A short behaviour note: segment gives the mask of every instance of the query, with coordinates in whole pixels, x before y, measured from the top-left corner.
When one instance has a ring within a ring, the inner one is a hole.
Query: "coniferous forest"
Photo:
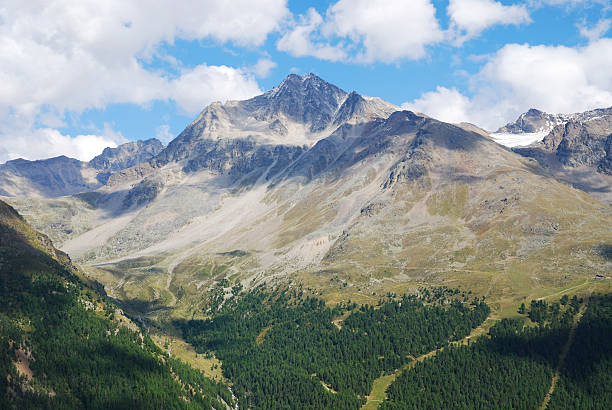
[[[182,324],[186,340],[202,353],[213,351],[223,363],[223,374],[234,383],[234,390],[241,408],[320,408],[357,409],[365,402],[364,398],[371,390],[373,380],[383,374],[392,372],[417,356],[445,345],[450,341],[462,339],[485,320],[489,313],[489,307],[481,299],[465,303],[441,291],[435,298],[427,292],[425,297],[409,296],[388,299],[377,306],[359,306],[350,303],[330,308],[314,297],[305,297],[297,291],[258,289],[254,292],[234,296],[219,307],[210,320],[186,322]],[[346,317],[341,323],[331,323],[337,317]]]
[[[585,312],[577,327],[574,340],[565,360],[565,363],[560,372],[560,377],[549,405],[553,409],[578,408],[591,409],[609,409],[612,402],[612,295],[597,295],[590,298]]]
[[[573,342],[564,362],[559,366],[559,359],[564,345],[567,341],[574,318],[579,314],[580,301],[575,296],[570,300],[566,297],[559,303],[550,304],[543,301],[533,301],[526,313],[531,320],[526,323],[521,319],[503,319],[490,329],[489,334],[466,346],[452,346],[416,365],[413,370],[403,372],[387,390],[388,400],[381,405],[382,409],[402,409],[411,408],[436,409],[440,408],[477,409],[501,408],[510,409],[540,409],[550,388],[554,373],[559,367],[559,379],[548,403],[548,408],[559,409],[608,409],[612,400],[612,366],[610,342],[612,338],[612,296],[591,296],[584,315],[578,325]]]

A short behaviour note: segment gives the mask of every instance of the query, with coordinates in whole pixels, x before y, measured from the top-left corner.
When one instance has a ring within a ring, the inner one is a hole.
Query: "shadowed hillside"
[[[107,300],[85,285],[67,255],[55,249],[48,238],[32,229],[13,208],[0,201],[0,333],[0,403],[2,408],[100,408],[226,408],[222,401],[232,402],[231,394],[226,387],[210,380],[180,361],[165,356],[145,334]]]

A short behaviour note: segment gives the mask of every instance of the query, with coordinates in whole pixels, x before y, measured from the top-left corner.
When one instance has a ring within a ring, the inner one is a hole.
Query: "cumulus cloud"
[[[208,66],[204,64],[185,71],[176,79],[170,82],[171,96],[187,114],[193,114],[201,110],[206,105],[215,101],[225,101],[230,97],[234,99],[246,99],[262,92],[254,79],[243,70],[233,68],[225,66]]]
[[[257,63],[249,69],[256,77],[260,78],[264,78],[268,77],[272,70],[277,67],[277,64],[269,58],[262,58],[257,61]]]
[[[100,154],[105,147],[113,147],[128,141],[123,136],[111,132],[107,135],[78,135],[73,137],[69,135],[64,135],[55,129],[47,128],[39,128],[26,135],[12,136],[9,142],[6,138],[0,137],[4,148],[0,153],[0,164],[12,159],[21,158],[32,160],[52,157],[64,155],[84,161],[89,161],[95,156]]]
[[[450,31],[454,34],[455,39],[457,43],[461,43],[469,39],[477,36],[483,31],[490,27],[497,25],[518,25],[531,22],[528,11],[524,5],[514,5],[506,6],[494,0],[450,0],[447,10],[447,13],[451,21]]]
[[[286,51],[295,56],[310,56],[331,61],[350,61],[362,63],[370,63],[378,61],[389,63],[405,59],[418,59],[424,57],[426,53],[425,47],[443,40],[443,33],[435,16],[436,10],[430,0],[413,0],[409,2],[402,0],[339,0],[328,8],[324,18],[315,10],[311,8],[305,16],[300,16],[278,43],[279,50]]]
[[[470,99],[462,94],[454,87],[450,89],[445,87],[438,86],[435,91],[428,92],[424,93],[421,97],[411,102],[402,104],[401,108],[404,109],[424,113],[434,118],[453,123],[457,123],[465,121],[469,114],[471,104]]]
[[[457,91],[439,87],[436,91],[428,92],[405,106],[448,121],[457,122],[459,114],[464,113],[463,121],[468,121],[492,130],[514,119],[521,113],[532,107],[553,113],[566,113],[579,112],[600,107],[612,106],[612,72],[601,68],[612,65],[612,39],[601,39],[586,46],[573,48],[561,46],[536,46],[513,44],[507,45],[491,56],[481,70],[471,78],[471,97],[463,95]],[[437,106],[445,101],[447,106],[443,109]]]
[[[310,8],[307,12],[305,16],[299,16],[297,21],[289,32],[285,33],[277,43],[277,50],[287,52],[296,57],[300,57],[311,56],[319,59],[331,61],[339,61],[347,59],[347,54],[341,46],[328,44],[329,40],[322,37],[319,31],[324,21],[320,14],[314,8]]]
[[[143,63],[155,57],[161,44],[171,44],[177,39],[194,40],[206,38],[248,46],[261,46],[269,33],[277,29],[289,14],[285,0],[236,0],[229,2],[206,0],[195,2],[177,2],[169,0],[151,0],[145,4],[136,0],[59,0],[51,2],[43,0],[6,0],[0,8],[0,136],[3,140],[18,135],[38,136],[34,124],[42,122],[48,126],[58,126],[66,112],[81,112],[86,109],[101,108],[113,103],[145,104],[155,100],[174,99],[186,112],[194,112],[212,100],[249,96],[258,89],[251,73],[243,69],[203,64],[191,69],[179,69],[178,77],[146,67]],[[211,81],[207,84],[194,84],[198,81]]]

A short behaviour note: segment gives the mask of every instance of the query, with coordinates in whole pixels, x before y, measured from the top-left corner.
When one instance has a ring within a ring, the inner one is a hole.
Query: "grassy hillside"
[[[67,255],[55,249],[49,239],[29,226],[13,208],[0,201],[0,325],[0,407],[5,408],[216,408],[225,408],[224,400],[231,404],[233,398],[227,387],[204,377],[197,371],[176,359],[168,357],[122,313],[82,281]]]

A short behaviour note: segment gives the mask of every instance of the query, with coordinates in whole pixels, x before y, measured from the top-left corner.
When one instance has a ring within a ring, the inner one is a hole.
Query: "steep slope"
[[[232,403],[231,394],[227,388],[203,377],[200,373],[177,360],[162,357],[162,352],[132,322],[79,279],[78,272],[66,254],[55,249],[48,238],[34,230],[13,208],[0,200],[0,343],[0,402],[3,408],[171,408],[223,408],[222,400]]]
[[[262,282],[303,284],[333,300],[353,298],[365,301],[382,292],[451,281],[495,300],[495,309],[518,298],[576,285],[596,273],[610,270],[610,262],[601,251],[612,241],[610,209],[588,195],[556,180],[549,171],[478,133],[404,110],[388,114],[386,103],[343,92],[311,75],[302,77],[291,76],[270,92],[247,101],[211,105],[152,161],[114,174],[94,198],[74,198],[70,204],[47,201],[31,214],[48,212],[58,216],[69,206],[93,224],[84,230],[76,217],[63,219],[74,233],[66,235],[62,248],[88,266],[88,273],[106,285],[108,293],[131,304],[135,311],[153,316],[191,317],[200,315],[213,285],[227,279],[229,287],[240,282],[249,288]],[[45,231],[56,231],[55,227],[39,219]]]
[[[92,191],[100,187],[106,183],[111,173],[148,161],[160,152],[163,146],[157,139],[150,139],[145,141],[136,141],[123,144],[116,148],[106,148],[103,153],[93,159],[88,163],[63,156],[43,160],[31,161],[20,159],[12,160],[0,165],[0,195],[10,197],[37,197],[50,198]]]
[[[541,165],[549,170],[556,177],[590,193],[604,202],[612,203],[612,108],[584,112],[565,117],[565,121],[551,129],[541,142],[537,142],[527,147],[514,148],[514,151],[522,155],[536,159]]]

